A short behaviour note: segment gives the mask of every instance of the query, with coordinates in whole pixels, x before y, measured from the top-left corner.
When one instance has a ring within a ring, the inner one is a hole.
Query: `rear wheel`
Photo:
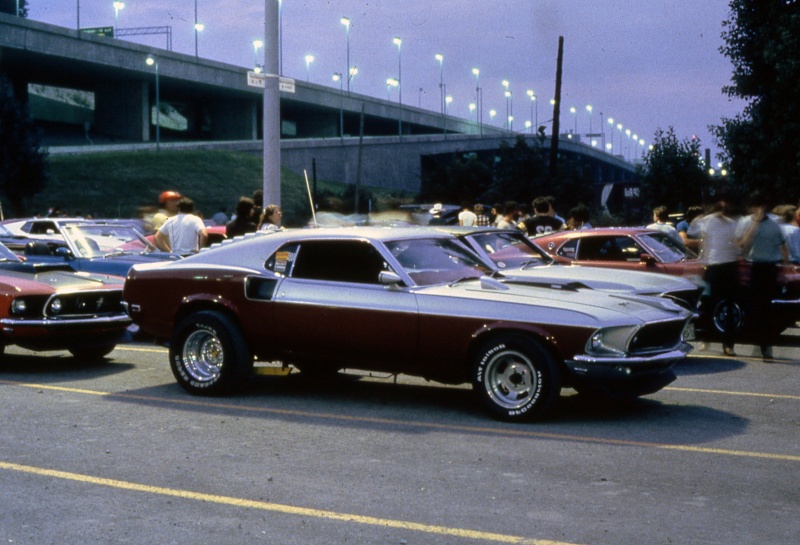
[[[198,395],[219,395],[228,393],[243,379],[251,374],[253,366],[253,359],[239,328],[231,319],[220,313],[212,311],[195,312],[180,322],[173,335],[170,345],[170,363],[173,374],[180,385],[190,393]]]
[[[474,391],[490,414],[499,419],[513,422],[534,420],[543,416],[554,404],[560,393],[560,374],[553,356],[537,342],[522,335],[506,334],[497,337],[483,344],[476,354],[473,365],[472,383]]]

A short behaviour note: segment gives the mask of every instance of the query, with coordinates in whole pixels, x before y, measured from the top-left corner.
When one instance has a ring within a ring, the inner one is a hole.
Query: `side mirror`
[[[393,272],[389,271],[380,271],[378,280],[381,285],[390,286],[398,286],[402,284],[402,280],[399,275]]]
[[[57,257],[61,257],[67,259],[71,258],[72,254],[69,248],[61,246],[55,249],[54,253]]]
[[[649,254],[643,252],[640,256],[640,261],[647,266],[655,266],[657,262],[655,258]]]

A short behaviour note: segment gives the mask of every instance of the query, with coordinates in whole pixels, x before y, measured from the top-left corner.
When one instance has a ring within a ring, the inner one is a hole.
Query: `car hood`
[[[11,268],[1,267],[0,272],[0,284],[7,289],[11,289],[25,291],[29,290],[60,291],[78,291],[104,289],[121,289],[125,279],[116,276],[100,275],[84,273],[77,273],[71,270],[62,270],[55,268],[47,268],[37,271],[38,267],[30,267],[26,270],[19,268]]]
[[[663,293],[695,289],[696,285],[688,279],[661,273],[632,271],[594,267],[562,265],[548,265],[522,269],[504,270],[503,274],[508,277],[519,279],[530,279],[537,282],[549,280],[558,281],[569,281],[582,284],[591,289],[648,295],[658,295]]]
[[[455,305],[467,315],[479,315],[500,320],[540,321],[552,324],[593,327],[640,324],[647,322],[681,319],[689,320],[691,313],[667,299],[637,295],[612,293],[570,287],[568,282],[562,280],[556,283],[544,282],[535,284],[527,281],[518,282],[513,279],[498,280],[486,277],[453,284],[427,287],[415,290],[420,297],[420,310],[424,312],[441,307],[440,297],[456,298],[467,305]]]

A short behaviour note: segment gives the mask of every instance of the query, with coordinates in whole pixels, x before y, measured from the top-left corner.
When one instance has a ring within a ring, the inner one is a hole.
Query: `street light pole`
[[[260,74],[261,70],[258,60],[258,49],[264,45],[262,40],[258,39],[254,39],[252,43],[254,50],[254,71]]]
[[[195,57],[198,58],[198,35],[204,28],[204,24],[198,22],[197,0],[195,0],[194,5],[194,15],[195,45]]]
[[[398,37],[393,37],[393,43],[397,46],[398,58],[398,76],[397,80],[399,109],[398,116],[398,132],[399,136],[402,136],[402,73],[401,50],[402,40]]]
[[[315,59],[313,55],[309,54],[305,56],[306,69],[307,73],[307,82],[311,81],[310,80],[310,65]]]
[[[339,81],[340,85],[340,106],[339,117],[340,133],[340,137],[343,144],[343,95],[343,75],[337,72],[333,74],[333,81]]]
[[[445,92],[444,94],[443,73],[443,54],[436,54],[435,59],[439,62],[440,66],[440,81],[439,85],[440,91],[440,111],[443,116],[444,114],[444,100]]]
[[[353,75],[352,70],[350,64],[350,33],[351,21],[346,17],[342,17],[340,21],[346,28],[346,58],[347,68],[345,72],[348,76],[347,81],[347,86],[348,96],[350,93],[350,81]]]
[[[149,54],[145,63],[154,67],[155,77],[155,88],[156,110],[156,126],[155,130],[156,138],[156,147],[157,151],[160,151],[160,99],[159,76],[158,62],[156,58]],[[148,123],[152,120],[152,116],[151,112],[148,112]]]
[[[481,89],[479,85],[479,80],[480,70],[477,68],[473,68],[472,71],[476,78],[476,98],[478,113],[478,123],[481,136],[483,132],[482,125],[482,114],[483,110],[482,105],[482,98]]]
[[[114,37],[116,38],[118,27],[118,18],[120,10],[124,9],[125,5],[122,1],[114,1],[113,5],[115,12],[115,16]]]

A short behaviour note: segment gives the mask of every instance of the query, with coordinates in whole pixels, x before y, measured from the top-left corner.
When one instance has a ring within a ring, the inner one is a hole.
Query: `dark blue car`
[[[45,263],[67,263],[75,271],[125,276],[134,264],[179,259],[176,255],[160,251],[132,226],[124,224],[104,224],[85,223],[62,226],[58,231],[64,240],[31,240],[25,244],[23,253],[27,261]]]

